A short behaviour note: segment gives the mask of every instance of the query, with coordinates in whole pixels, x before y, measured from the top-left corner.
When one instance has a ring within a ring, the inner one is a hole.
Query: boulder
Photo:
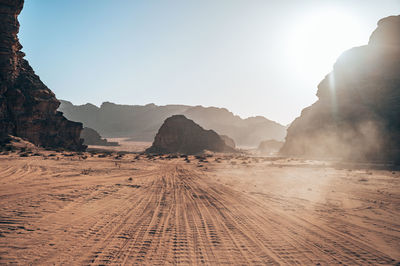
[[[174,115],[166,119],[156,135],[152,146],[145,152],[152,153],[170,153],[193,154],[201,153],[206,150],[217,152],[233,152],[234,149],[226,145],[220,136],[213,130],[205,130],[193,121],[182,115]]]

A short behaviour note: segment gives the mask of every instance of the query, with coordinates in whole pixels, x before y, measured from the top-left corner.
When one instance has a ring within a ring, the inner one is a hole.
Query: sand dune
[[[400,260],[400,173],[383,170],[334,169],[323,162],[300,161],[283,159],[277,160],[244,157],[214,156],[202,162],[190,156],[190,164],[181,159],[151,158],[129,154],[117,159],[112,156],[101,158],[89,154],[68,156],[57,153],[51,156],[19,157],[15,152],[10,155],[0,155],[0,263],[34,264],[38,265],[51,264],[185,264],[324,264],[394,264]]]

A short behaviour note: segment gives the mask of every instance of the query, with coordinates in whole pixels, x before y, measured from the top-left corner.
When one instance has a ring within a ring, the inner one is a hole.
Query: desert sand
[[[122,156],[98,154],[41,151],[35,156],[21,157],[18,152],[0,155],[0,264],[12,263],[41,265],[50,264],[194,264],[303,264],[307,265],[358,264],[397,264],[400,259],[400,171],[374,170],[356,167],[334,165],[324,162],[277,158],[253,158],[244,156],[215,154],[205,158],[186,158],[149,157],[145,155],[127,154]]]

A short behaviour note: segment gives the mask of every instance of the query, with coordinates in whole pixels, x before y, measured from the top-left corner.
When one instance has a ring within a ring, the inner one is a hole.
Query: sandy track
[[[0,158],[0,201],[2,210],[0,216],[0,263],[38,264],[51,264],[200,264],[305,264],[395,264],[399,253],[399,234],[398,221],[392,224],[393,235],[386,235],[394,246],[392,252],[385,252],[385,248],[377,248],[361,238],[343,232],[343,227],[358,233],[365,231],[372,232],[374,228],[361,227],[356,223],[314,213],[316,209],[302,208],[304,202],[266,193],[252,193],[243,190],[243,186],[230,186],[216,180],[220,173],[211,166],[209,171],[198,168],[193,164],[186,164],[178,160],[154,162],[138,162],[132,163],[128,160],[117,166],[111,159],[94,159],[83,162],[73,158],[56,160]],[[382,236],[386,232],[376,232],[378,238]],[[379,224],[387,227],[387,220]],[[91,169],[83,175],[82,169]]]

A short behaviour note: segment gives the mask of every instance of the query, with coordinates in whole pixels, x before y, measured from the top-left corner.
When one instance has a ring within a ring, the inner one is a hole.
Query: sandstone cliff
[[[152,146],[146,151],[150,153],[171,153],[194,154],[202,152],[206,150],[218,152],[232,152],[234,149],[226,145],[220,136],[212,130],[205,130],[193,121],[182,115],[175,115],[166,119],[156,135]]]
[[[368,45],[351,49],[343,53],[336,62],[333,69],[318,86],[318,101],[311,106],[303,110],[301,116],[294,121],[289,128],[285,143],[280,152],[286,155],[290,155],[314,157],[331,157],[355,160],[361,160],[393,162],[399,162],[400,156],[400,16],[390,16],[379,21],[377,29],[372,33]]]
[[[25,59],[17,35],[19,28],[19,23],[17,18],[22,9],[24,0],[0,0],[0,141],[5,139],[9,135],[17,136],[28,140],[34,144],[49,147],[64,148],[74,150],[81,150],[85,148],[80,139],[80,132],[83,124],[67,120],[57,109],[60,103],[50,89],[44,85]]]

